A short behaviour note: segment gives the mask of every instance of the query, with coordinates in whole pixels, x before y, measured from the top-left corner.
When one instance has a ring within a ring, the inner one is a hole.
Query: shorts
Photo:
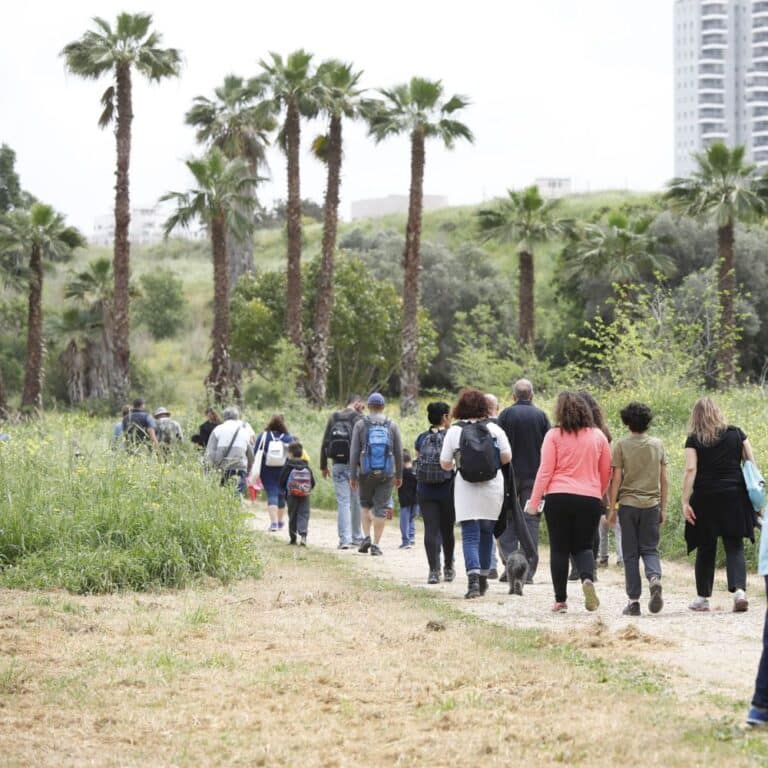
[[[359,487],[360,507],[372,510],[374,517],[381,518],[386,518],[388,510],[393,509],[394,505],[392,496],[393,478],[389,476],[376,477],[376,478],[362,474],[359,478]]]
[[[275,506],[279,509],[285,508],[286,504],[285,494],[278,489],[271,488],[265,490],[267,497],[267,506]]]

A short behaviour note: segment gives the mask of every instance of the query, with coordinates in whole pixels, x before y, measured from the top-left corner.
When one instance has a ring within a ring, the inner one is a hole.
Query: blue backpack
[[[383,422],[374,421],[366,416],[367,432],[367,438],[361,461],[361,473],[367,475],[385,475],[390,476],[394,474],[394,459],[388,419]]]

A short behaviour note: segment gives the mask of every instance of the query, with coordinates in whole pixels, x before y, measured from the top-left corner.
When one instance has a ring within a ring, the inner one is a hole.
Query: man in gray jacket
[[[205,460],[206,465],[216,469],[221,472],[221,485],[225,485],[231,477],[237,477],[237,489],[241,494],[245,494],[246,488],[246,478],[252,466],[254,459],[253,445],[255,437],[252,427],[246,422],[240,420],[239,409],[233,406],[224,410],[223,415],[224,421],[214,429],[210,436],[206,447]]]
[[[357,551],[377,556],[382,554],[379,544],[388,518],[392,516],[393,505],[392,488],[399,488],[402,482],[402,441],[398,426],[384,415],[385,399],[380,393],[376,392],[368,397],[369,416],[359,420],[354,427],[351,444],[349,466],[351,474],[350,483],[352,490],[359,490],[364,540]],[[373,542],[371,538],[371,526],[373,522]]]

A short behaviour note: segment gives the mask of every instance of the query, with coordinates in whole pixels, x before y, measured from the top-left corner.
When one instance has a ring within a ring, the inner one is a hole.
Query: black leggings
[[[696,552],[695,571],[697,594],[702,597],[710,597],[712,593],[715,573],[717,542],[717,537],[704,543],[698,544]],[[726,558],[726,568],[728,588],[729,592],[733,592],[737,589],[746,589],[746,567],[743,540],[741,537],[731,538],[733,537],[722,537]]]
[[[558,493],[547,495],[544,508],[549,534],[550,548],[550,566],[556,602],[565,602],[567,598],[567,585],[569,561],[569,554],[574,556],[576,568],[582,581],[594,578],[594,556],[592,548],[594,536],[603,510],[602,500],[594,497],[571,494]]]
[[[424,524],[424,544],[430,570],[440,570],[440,550],[442,542],[444,566],[453,569],[454,559],[455,538],[454,534],[455,514],[453,496],[452,491],[449,496],[443,499],[435,500],[419,497],[418,501]]]

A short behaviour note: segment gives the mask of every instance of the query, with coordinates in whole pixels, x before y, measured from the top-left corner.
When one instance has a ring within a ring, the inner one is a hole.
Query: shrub
[[[183,281],[168,269],[160,269],[140,277],[141,295],[135,300],[134,307],[138,323],[146,326],[153,338],[159,340],[176,336],[185,324],[188,303],[184,295]]]
[[[219,487],[216,478],[203,476],[196,462],[165,463],[148,454],[104,453],[80,453],[77,432],[45,439],[31,430],[18,432],[10,443],[0,446],[0,582],[7,586],[25,588],[64,588],[77,593],[108,592],[124,589],[144,590],[155,587],[182,587],[204,575],[223,581],[259,574],[260,562],[239,501],[233,494]]]

